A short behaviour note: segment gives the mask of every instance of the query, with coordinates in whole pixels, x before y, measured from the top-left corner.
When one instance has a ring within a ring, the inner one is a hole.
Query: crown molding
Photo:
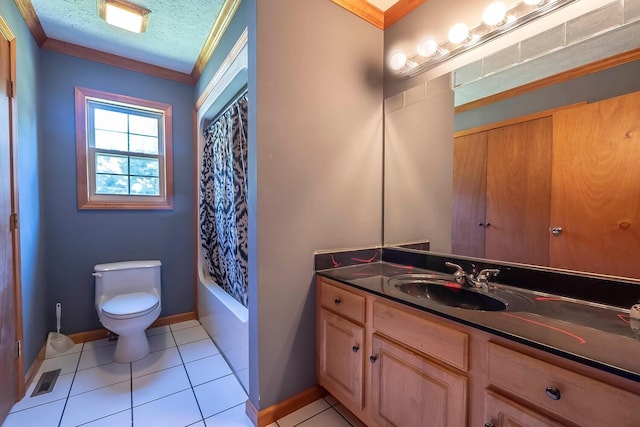
[[[134,60],[120,56],[62,41],[55,39],[47,38],[41,47],[43,49],[110,65],[162,78],[176,81],[182,83],[193,85],[191,75],[162,67]]]
[[[365,0],[330,0],[334,3],[370,23],[379,29],[384,30],[389,27],[412,11],[414,9],[426,1],[424,0],[399,0],[391,7],[385,11],[383,11],[372,4]]]
[[[334,3],[359,17],[380,29],[384,30],[384,16],[385,12],[365,0],[330,0]]]
[[[425,0],[400,0],[396,3],[386,11],[384,13],[384,29],[386,29],[395,23],[408,14],[416,8],[425,2]]]
[[[197,82],[227,29],[241,2],[241,0],[225,0],[225,1],[210,31],[192,70],[191,75],[192,82]]]
[[[17,7],[38,46],[42,47],[43,43],[48,39],[34,8],[30,0],[14,0]]]

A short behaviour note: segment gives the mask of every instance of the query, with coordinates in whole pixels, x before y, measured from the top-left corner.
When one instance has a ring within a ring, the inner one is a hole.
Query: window
[[[76,146],[78,189],[78,208],[83,209],[173,209],[172,150],[172,113],[170,105],[83,88],[76,88]]]

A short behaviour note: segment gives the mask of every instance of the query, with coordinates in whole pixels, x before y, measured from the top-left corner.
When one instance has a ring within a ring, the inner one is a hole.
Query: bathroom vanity
[[[446,268],[428,269],[387,261],[393,257],[382,256],[357,265],[317,270],[317,381],[368,426],[552,426],[567,425],[590,426],[640,426],[640,336],[630,326],[629,312],[606,305],[548,293],[489,282],[486,290],[470,290],[483,298],[463,299],[466,285],[457,283]],[[486,305],[485,297],[496,300],[504,305]],[[332,258],[333,265],[347,265]],[[417,260],[427,256],[412,254]]]

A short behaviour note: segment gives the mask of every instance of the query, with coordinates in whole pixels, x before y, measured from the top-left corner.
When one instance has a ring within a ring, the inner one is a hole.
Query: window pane
[[[121,156],[96,153],[96,173],[117,174],[123,175],[127,175],[129,170],[128,165],[128,156]]]
[[[158,119],[149,117],[130,115],[129,118],[129,132],[135,134],[157,137],[158,135]]]
[[[94,127],[97,129],[109,130],[113,131],[126,132],[128,131],[127,114],[98,108],[94,108]]]
[[[159,178],[143,177],[137,177],[131,176],[131,195],[143,195],[158,196],[160,195],[159,186]]]
[[[158,137],[148,137],[136,135],[131,134],[130,137],[130,146],[129,151],[131,152],[149,154],[158,154]]]
[[[130,174],[133,175],[144,176],[159,177],[159,159],[151,158],[144,158],[130,157]]]
[[[118,195],[122,194],[126,195],[129,194],[128,187],[128,177],[119,175],[97,174],[96,177],[96,194],[114,194]]]
[[[122,151],[128,151],[128,143],[127,134],[125,133],[116,132],[100,130],[95,130],[95,147],[102,149]]]

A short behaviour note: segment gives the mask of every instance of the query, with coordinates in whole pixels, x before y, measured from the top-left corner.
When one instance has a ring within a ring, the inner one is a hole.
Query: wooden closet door
[[[485,258],[541,265],[548,265],[549,257],[549,225],[551,184],[552,118],[549,116],[507,126],[488,131],[487,141],[488,147],[487,174],[487,194],[485,248]]]
[[[640,277],[640,192],[640,91],[630,94],[554,113],[553,190],[551,206],[551,226],[562,227],[562,234],[551,237],[550,247],[551,265],[555,267],[624,276]]]
[[[487,158],[487,131],[454,138],[453,196],[452,253],[458,255],[484,257],[485,235],[485,202]]]

